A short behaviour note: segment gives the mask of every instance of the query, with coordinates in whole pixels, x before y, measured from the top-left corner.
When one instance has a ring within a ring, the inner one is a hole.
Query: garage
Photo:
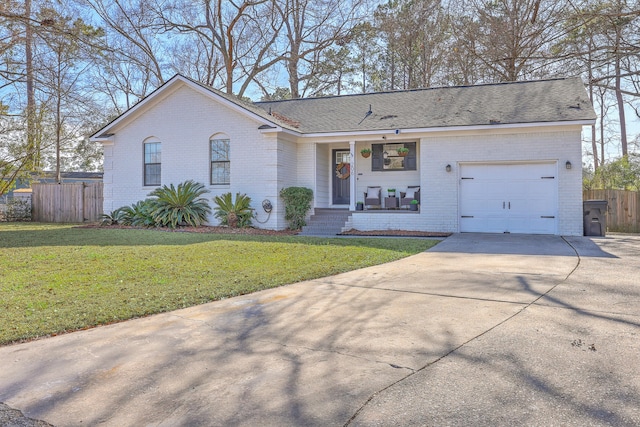
[[[548,234],[557,234],[558,196],[557,162],[518,163],[469,163],[460,165],[460,232],[466,232]]]

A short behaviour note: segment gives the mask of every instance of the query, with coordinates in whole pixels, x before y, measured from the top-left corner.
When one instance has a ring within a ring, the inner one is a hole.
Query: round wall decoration
[[[348,163],[342,162],[337,164],[335,171],[336,175],[339,179],[344,179],[342,180],[349,178],[350,174],[350,164]]]

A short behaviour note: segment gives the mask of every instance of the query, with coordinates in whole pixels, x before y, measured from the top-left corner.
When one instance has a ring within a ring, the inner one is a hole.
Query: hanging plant
[[[396,150],[398,155],[402,157],[406,156],[409,152],[409,149],[404,147],[401,147]]]
[[[371,153],[371,149],[367,148],[365,148],[360,151],[360,152],[363,157],[366,158],[370,157]]]

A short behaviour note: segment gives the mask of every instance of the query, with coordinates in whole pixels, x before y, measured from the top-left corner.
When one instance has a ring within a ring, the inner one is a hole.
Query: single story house
[[[582,127],[593,124],[596,116],[581,79],[575,78],[426,89],[265,102],[248,103],[178,74],[139,103],[94,134],[91,139],[104,145],[104,208],[106,212],[142,200],[157,186],[191,180],[206,184],[212,195],[241,192],[251,196],[261,228],[286,229],[280,190],[294,185],[313,189],[313,209],[340,209],[351,212],[343,229],[374,230],[393,229],[444,232],[536,233],[540,234],[583,235],[581,148]],[[268,215],[259,204],[268,199],[273,209]],[[412,199],[420,200],[418,211],[408,210]],[[357,210],[358,202],[366,202],[365,210]],[[370,157],[364,157],[361,150],[370,149]],[[390,195],[389,189],[396,189],[395,199]]]

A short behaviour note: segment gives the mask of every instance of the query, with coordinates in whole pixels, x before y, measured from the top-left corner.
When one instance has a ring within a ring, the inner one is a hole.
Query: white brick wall
[[[259,123],[184,85],[179,85],[177,89],[167,92],[163,99],[154,101],[132,117],[114,128],[114,144],[105,146],[104,182],[105,186],[104,212],[145,199],[155,187],[144,187],[143,182],[143,142],[151,136],[162,142],[162,185],[177,184],[190,179],[203,183],[211,192],[207,196],[213,209],[213,197],[228,192],[246,193],[252,200],[252,205],[258,213],[258,219],[264,221],[267,217],[261,207],[262,200],[269,199],[274,208],[269,220],[260,227],[274,229],[287,228],[284,219],[284,210],[277,195],[281,187],[295,185],[296,173],[295,154],[282,156],[286,153],[295,153],[295,148],[291,143],[277,143],[274,135],[262,134],[258,129]],[[230,138],[231,176],[230,185],[210,185],[210,164],[209,139],[215,135]],[[210,224],[217,224],[217,220],[211,215]],[[282,172],[279,176],[276,172],[279,165]]]
[[[331,205],[331,148],[349,148],[349,141],[340,142],[333,138],[331,144],[305,140],[296,141],[293,136],[259,132],[260,122],[234,110],[213,97],[205,95],[180,82],[162,92],[137,111],[131,113],[111,128],[113,142],[105,143],[104,164],[104,212],[142,200],[155,188],[143,186],[143,142],[151,137],[162,142],[162,184],[176,184],[191,179],[205,184],[210,191],[209,198],[228,192],[246,193],[252,200],[262,228],[283,229],[289,226],[284,219],[284,207],[279,198],[281,188],[295,185],[313,188],[315,208]],[[362,230],[385,229],[407,229],[448,232],[458,232],[459,178],[460,162],[475,162],[553,161],[558,163],[558,233],[564,235],[582,235],[581,126],[559,127],[432,133],[419,138],[407,136],[406,141],[418,141],[418,170],[407,172],[371,172],[371,159],[362,158],[359,151],[372,142],[357,142],[355,147],[357,168],[352,175],[356,180],[356,200],[362,200],[366,186],[379,185],[384,189],[394,187],[399,191],[409,185],[421,184],[421,205],[419,214],[375,213],[354,215],[353,226]],[[231,140],[231,185],[210,185],[210,165],[209,140],[212,136],[227,137]],[[263,199],[269,199],[275,209],[268,218],[261,207]],[[567,171],[564,166],[567,159],[575,166]],[[444,171],[447,164],[453,167],[452,173]],[[217,224],[212,216],[209,223]]]
[[[498,132],[487,131],[462,134],[445,133],[430,135],[420,140],[419,169],[421,188],[421,206],[419,215],[399,215],[375,213],[354,215],[353,224],[354,228],[365,230],[388,229],[409,229],[444,232],[458,232],[459,172],[461,162],[509,162],[532,161],[554,161],[558,163],[558,235],[582,235],[582,184],[581,161],[581,127],[533,128],[516,131],[503,130]],[[570,171],[564,167],[567,160],[574,166]],[[452,172],[446,172],[445,168],[448,163],[452,166]],[[369,178],[366,182],[372,182]]]

